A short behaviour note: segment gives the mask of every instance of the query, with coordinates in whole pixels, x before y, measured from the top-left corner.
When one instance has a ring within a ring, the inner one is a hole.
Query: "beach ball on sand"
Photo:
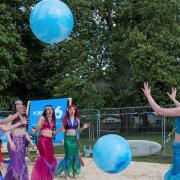
[[[93,158],[95,162],[96,165],[102,170],[108,173],[117,173],[122,171],[126,168],[127,168],[131,161],[132,157],[130,146],[126,140],[122,137],[117,135],[110,134],[108,135],[102,136],[102,137],[98,139],[94,146],[93,151]]]
[[[32,11],[30,15],[30,26],[32,31],[36,37],[38,39],[46,43],[52,44],[56,44],[66,39],[70,34],[73,28],[74,22],[73,16],[71,11],[69,7],[63,2],[58,0],[43,0],[38,3],[35,6]]]

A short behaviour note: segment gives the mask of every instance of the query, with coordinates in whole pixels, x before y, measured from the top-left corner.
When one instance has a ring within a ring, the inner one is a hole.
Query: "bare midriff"
[[[41,130],[40,133],[41,135],[49,137],[52,137],[52,130]]]
[[[66,129],[66,135],[76,135],[76,130],[72,129],[68,129],[67,131]]]
[[[11,133],[16,136],[22,136],[26,133],[26,129],[24,128],[18,128],[11,130]]]
[[[180,142],[180,134],[175,133],[175,142]]]

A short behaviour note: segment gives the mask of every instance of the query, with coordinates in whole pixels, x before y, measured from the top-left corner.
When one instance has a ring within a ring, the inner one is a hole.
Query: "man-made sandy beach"
[[[122,172],[117,174],[108,174],[104,172],[97,168],[93,160],[94,159],[85,159],[85,166],[82,171],[81,176],[76,179],[83,180],[163,180],[164,175],[168,169],[169,169],[170,165],[160,164],[155,163],[135,162],[131,162],[130,166]]]
[[[82,168],[81,176],[75,178],[78,180],[163,180],[164,175],[167,171],[171,165],[154,163],[138,162],[131,162],[131,163],[128,168],[123,171],[123,172],[116,174],[108,174],[104,172],[97,168],[92,158],[84,158],[85,165],[86,166]],[[33,163],[29,163],[29,160],[28,162],[29,176],[30,178],[31,174]],[[61,179],[65,179],[63,175],[60,177],[54,179],[56,180]],[[6,164],[4,168],[3,175],[4,175],[6,171]]]

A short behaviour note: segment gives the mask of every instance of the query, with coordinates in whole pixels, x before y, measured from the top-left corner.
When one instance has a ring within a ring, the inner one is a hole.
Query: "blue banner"
[[[67,106],[68,100],[67,98],[63,98],[61,99],[56,99],[42,100],[38,100],[30,101],[29,121],[28,133],[30,134],[33,127],[35,128],[37,124],[39,118],[42,114],[46,105],[52,105],[53,109],[55,110],[56,118],[56,130],[58,130],[62,125],[62,120],[64,117],[66,113]],[[61,134],[57,135],[54,141],[54,143],[60,142],[64,137],[64,133],[59,133]]]

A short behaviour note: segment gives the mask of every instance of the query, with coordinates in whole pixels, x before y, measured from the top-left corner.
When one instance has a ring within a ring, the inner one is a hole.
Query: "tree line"
[[[143,81],[148,81],[151,85],[158,102],[163,105],[169,103],[166,93],[173,85],[180,91],[180,75],[179,71],[180,67],[180,0],[158,0],[90,0],[66,0],[64,1],[71,9],[74,16],[75,24],[73,31],[69,38],[57,45],[51,46],[43,43],[36,39],[31,31],[29,23],[29,17],[32,7],[39,1],[35,0],[21,0],[13,1],[1,0],[0,5],[0,109],[5,110],[9,109],[11,104],[15,99],[19,98],[26,102],[29,100],[68,97],[72,97],[75,103],[81,108],[92,108],[115,107],[146,105],[141,89]]]

